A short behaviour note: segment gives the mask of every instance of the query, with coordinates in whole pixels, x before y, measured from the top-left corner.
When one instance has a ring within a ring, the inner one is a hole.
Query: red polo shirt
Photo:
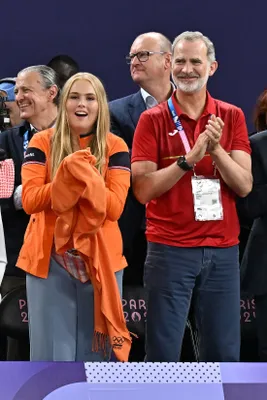
[[[207,246],[226,247],[238,244],[239,226],[235,203],[235,194],[224,182],[217,171],[216,176],[221,182],[222,201],[224,218],[219,221],[195,221],[191,180],[193,172],[189,171],[182,177],[174,187],[160,197],[149,202],[146,207],[147,223],[147,239],[152,242],[184,247]],[[185,155],[185,149],[178,133],[171,135],[176,129],[166,101],[157,106],[144,112],[140,118],[134,136],[132,154],[132,163],[139,161],[151,161],[157,163],[159,169],[169,166],[181,155]],[[218,116],[224,121],[224,127],[220,144],[228,153],[234,150],[240,150],[251,153],[245,118],[242,110],[232,105],[212,98],[207,91],[207,99],[205,108],[198,121],[193,120],[180,109],[174,93],[172,99],[175,108],[192,148],[199,134],[203,132],[211,114]],[[207,153],[202,160],[196,165],[195,171],[197,175],[211,176],[215,173],[211,157]]]

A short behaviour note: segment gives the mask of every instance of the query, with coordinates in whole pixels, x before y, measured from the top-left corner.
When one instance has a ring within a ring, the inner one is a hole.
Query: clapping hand
[[[213,114],[205,127],[206,129],[205,133],[209,139],[209,142],[207,147],[207,151],[210,153],[214,152],[218,147],[220,143],[221,138],[224,125],[224,123],[220,117],[217,117]]]

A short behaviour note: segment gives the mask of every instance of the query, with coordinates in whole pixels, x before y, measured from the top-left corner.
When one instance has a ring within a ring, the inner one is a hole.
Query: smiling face
[[[194,93],[199,91],[202,89],[206,90],[207,81],[215,72],[217,68],[217,61],[210,62],[207,55],[207,48],[204,42],[201,39],[193,41],[182,40],[178,42],[174,50],[172,66],[172,73],[173,79],[178,89],[186,93]]]
[[[74,82],[70,90],[66,103],[66,109],[67,117],[71,132],[73,134],[79,135],[88,133],[92,131],[96,122],[98,115],[98,111],[99,107],[95,91],[91,83],[83,79],[81,79]]]
[[[47,110],[48,105],[51,101],[51,88],[49,89],[44,88],[41,77],[38,72],[34,71],[28,72],[23,72],[18,75],[16,82],[15,92],[16,100],[18,106],[20,111],[20,117],[31,122],[33,118],[37,117]]]

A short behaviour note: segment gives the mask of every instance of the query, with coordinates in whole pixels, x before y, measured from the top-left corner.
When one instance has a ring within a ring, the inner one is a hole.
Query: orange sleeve
[[[51,183],[46,183],[48,174],[47,157],[47,143],[43,137],[43,131],[34,135],[30,142],[24,158],[21,172],[22,176],[22,202],[23,208],[27,214],[32,214],[40,212],[50,207],[51,205],[51,197],[50,193]]]
[[[107,214],[106,219],[113,221],[117,221],[120,217],[124,208],[125,203],[128,192],[130,185],[130,158],[128,148],[125,142],[120,138],[112,134],[114,137],[112,145],[109,153],[108,168],[105,179],[106,183],[107,207]]]
[[[90,150],[80,150],[66,157],[61,163],[52,183],[51,189],[52,207],[53,211],[59,216],[69,211],[77,205],[80,216],[83,220],[84,224],[88,233],[96,232],[102,225],[106,216],[106,207],[105,184],[103,178],[94,166],[95,162],[95,158],[91,155]]]

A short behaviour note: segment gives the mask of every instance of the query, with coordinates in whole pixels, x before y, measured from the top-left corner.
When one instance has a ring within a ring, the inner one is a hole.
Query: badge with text
[[[192,179],[192,188],[194,204],[195,221],[204,221],[223,220],[223,210],[221,198],[221,187],[219,179],[212,178],[198,177],[194,176]]]

